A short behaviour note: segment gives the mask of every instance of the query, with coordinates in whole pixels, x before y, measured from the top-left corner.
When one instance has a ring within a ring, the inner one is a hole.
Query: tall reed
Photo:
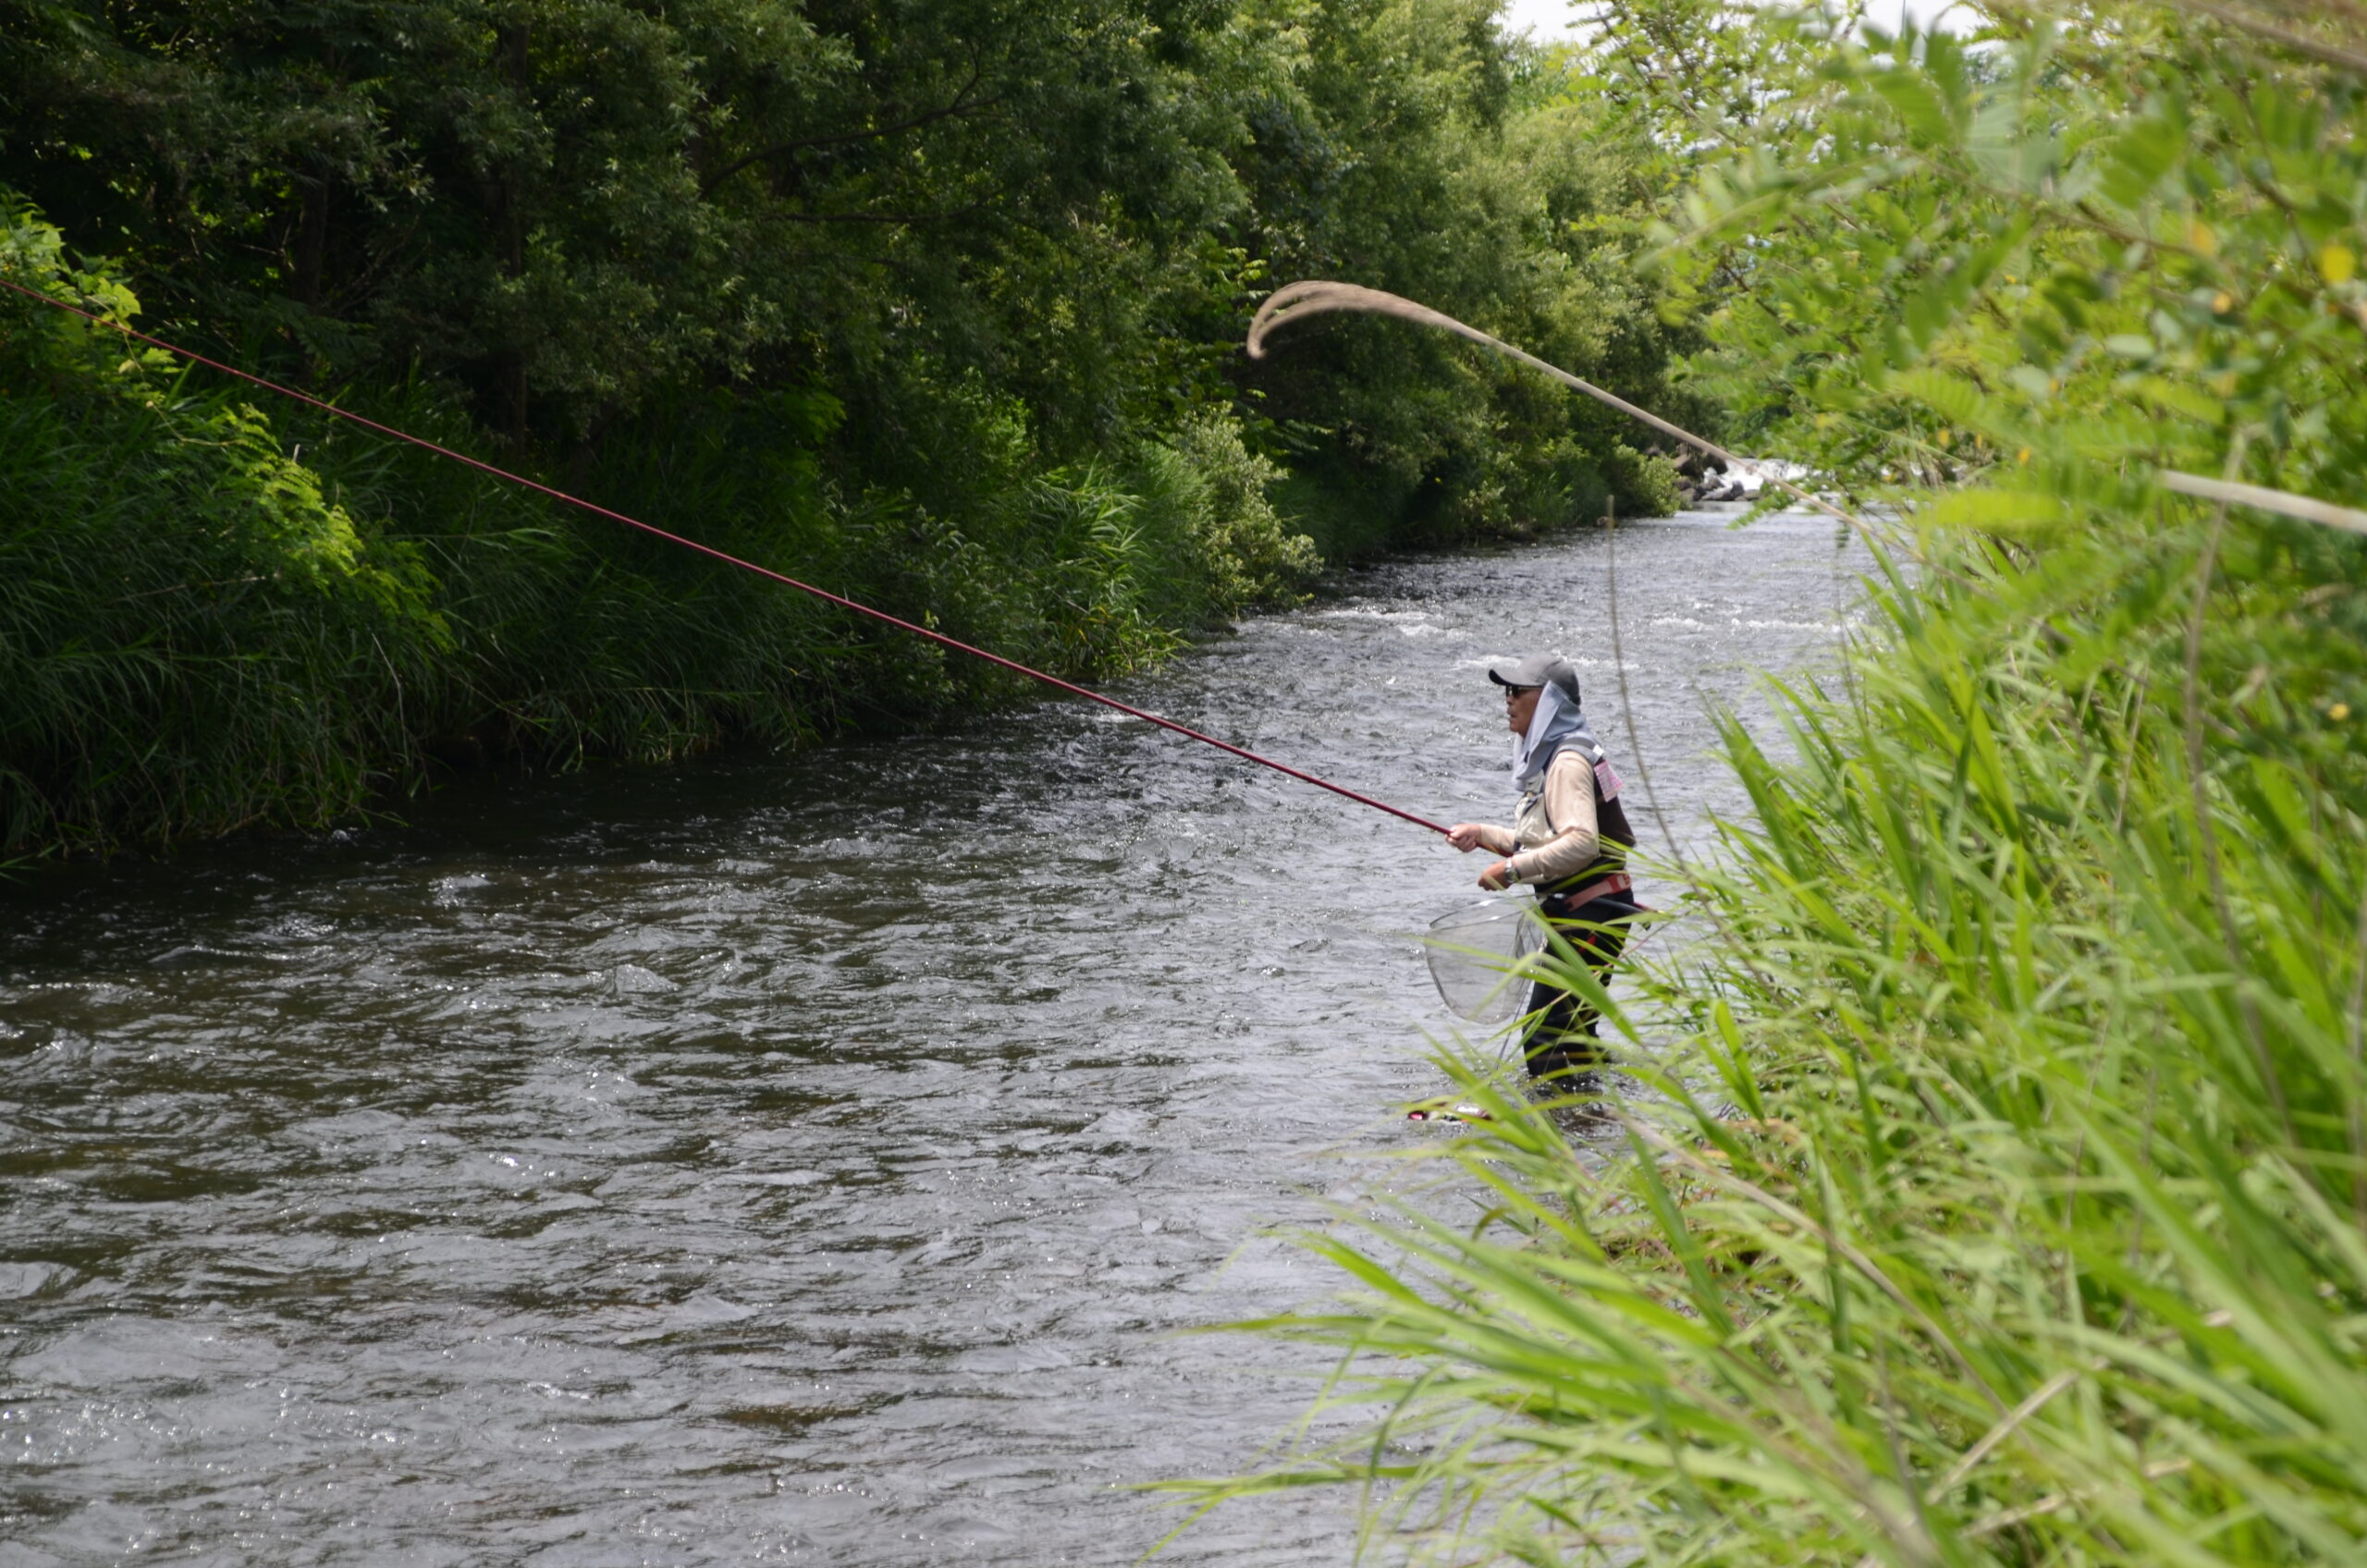
[[[1715,364],[1777,438],[1903,509],[1867,592],[1878,618],[1829,680],[1781,687],[1784,745],[1727,720],[1722,750],[1752,804],[1708,864],[1676,866],[1690,941],[1647,944],[1617,998],[1563,964],[1608,1010],[1639,1093],[1610,1107],[1623,1145],[1608,1159],[1451,1054],[1441,1065],[1496,1114],[1441,1152],[1456,1180],[1376,1219],[1353,1213],[1308,1242],[1344,1270],[1345,1303],[1262,1326],[1342,1353],[1328,1403],[1369,1413],[1361,1437],[1186,1493],[1208,1504],[1272,1487],[1365,1488],[1370,1545],[1440,1562],[1933,1565],[2356,1563],[2367,1560],[2367,539],[2264,511],[2207,508],[2172,488],[2171,474],[2225,476],[2355,506],[2367,416],[2355,365],[2367,328],[2364,31],[2350,7],[2278,20],[2264,7],[2043,6],[1973,6],[1988,37],[1854,40],[1834,16],[1739,17],[1700,60],[1735,64],[1759,121],[1691,201],[1669,254],[1707,279],[1738,278]],[[1729,7],[1632,0],[1679,41]],[[1704,147],[1735,130],[1672,118]]]
[[[1970,1563],[2357,1562],[2367,1550],[2367,1087],[2361,999],[2367,979],[2367,802],[2355,761],[2326,757],[2303,720],[2272,742],[2255,719],[2275,698],[2207,682],[2264,622],[2308,616],[2361,578],[2229,593],[2210,557],[2282,529],[2165,508],[2152,527],[2035,568],[1992,545],[1932,534],[1876,597],[1886,621],[1851,653],[1843,682],[1789,693],[1790,761],[1729,722],[1724,755],[1751,792],[1756,822],[1726,825],[1719,864],[1696,868],[1685,914],[1703,939],[1641,957],[1637,995],[1606,998],[1631,1072],[1658,1091],[1619,1108],[1625,1150],[1609,1161],[1456,1056],[1442,1065],[1496,1115],[1442,1151],[1476,1196],[1467,1213],[1413,1204],[1308,1238],[1358,1287],[1341,1308],[1261,1326],[1343,1353],[1331,1403],[1375,1412],[1364,1436],[1199,1494],[1208,1502],[1273,1487],[1346,1482],[1373,1489],[1370,1537],[1437,1562]],[[2174,617],[2110,635],[2133,573],[2152,581]]]

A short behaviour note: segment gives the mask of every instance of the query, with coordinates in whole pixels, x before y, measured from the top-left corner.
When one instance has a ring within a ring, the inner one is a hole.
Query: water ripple
[[[1398,824],[1098,711],[1049,704],[936,733],[656,773],[455,785],[390,826],[58,874],[0,895],[0,1532],[16,1562],[111,1562],[141,1551],[202,1562],[1112,1562],[1137,1555],[1169,1523],[1128,1486],[1245,1465],[1299,1414],[1313,1367],[1292,1348],[1172,1332],[1304,1304],[1329,1285],[1274,1232],[1391,1178],[1361,1152],[1403,1145],[1393,1107],[1433,1087],[1419,1033],[1443,1024],[1409,932],[1466,893],[1476,868]],[[1478,651],[1557,644],[1579,664],[1598,729],[1626,766],[1631,716],[1661,803],[1685,830],[1740,802],[1703,763],[1710,701],[1745,702],[1753,672],[1825,656],[1855,595],[1829,526],[1688,518],[1620,531],[1626,717],[1608,625],[1602,536],[1365,571],[1343,600],[1244,626],[1122,694],[1434,816],[1504,815],[1506,740]],[[1335,1500],[1245,1506],[1186,1537],[1170,1560],[1241,1567],[1343,1562],[1349,1525]]]

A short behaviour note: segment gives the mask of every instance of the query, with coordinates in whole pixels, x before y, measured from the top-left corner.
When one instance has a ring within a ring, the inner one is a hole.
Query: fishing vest
[[[1603,759],[1599,749],[1591,757],[1573,741],[1570,747],[1587,763],[1594,799],[1599,843],[1597,861],[1575,876],[1536,888],[1539,898],[1547,898],[1578,889],[1588,884],[1625,870],[1627,854],[1637,840],[1619,799],[1605,796],[1598,768]],[[1558,837],[1560,826],[1551,822],[1546,805],[1542,780],[1537,789],[1521,794],[1514,825],[1515,841],[1520,851],[1538,848]]]

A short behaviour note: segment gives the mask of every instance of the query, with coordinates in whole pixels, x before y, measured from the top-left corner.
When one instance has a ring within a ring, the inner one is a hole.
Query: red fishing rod
[[[231,376],[335,417],[746,571],[1062,692],[1090,701],[1443,836],[1450,830],[1435,822],[1159,716],[763,566],[339,407],[325,400],[108,319],[11,279],[0,276],[0,286],[173,355]]]

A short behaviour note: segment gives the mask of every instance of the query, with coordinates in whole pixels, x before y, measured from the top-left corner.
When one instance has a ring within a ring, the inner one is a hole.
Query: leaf
[[[2137,121],[2116,136],[2099,156],[2102,172],[2102,194],[2117,208],[2132,211],[2152,193],[2186,151],[2185,138],[2178,127],[2158,117]]]
[[[2073,512],[2061,498],[2040,491],[1982,488],[1953,490],[1918,508],[1916,517],[1934,527],[2016,534],[2037,534],[2051,532],[2072,519]]]

